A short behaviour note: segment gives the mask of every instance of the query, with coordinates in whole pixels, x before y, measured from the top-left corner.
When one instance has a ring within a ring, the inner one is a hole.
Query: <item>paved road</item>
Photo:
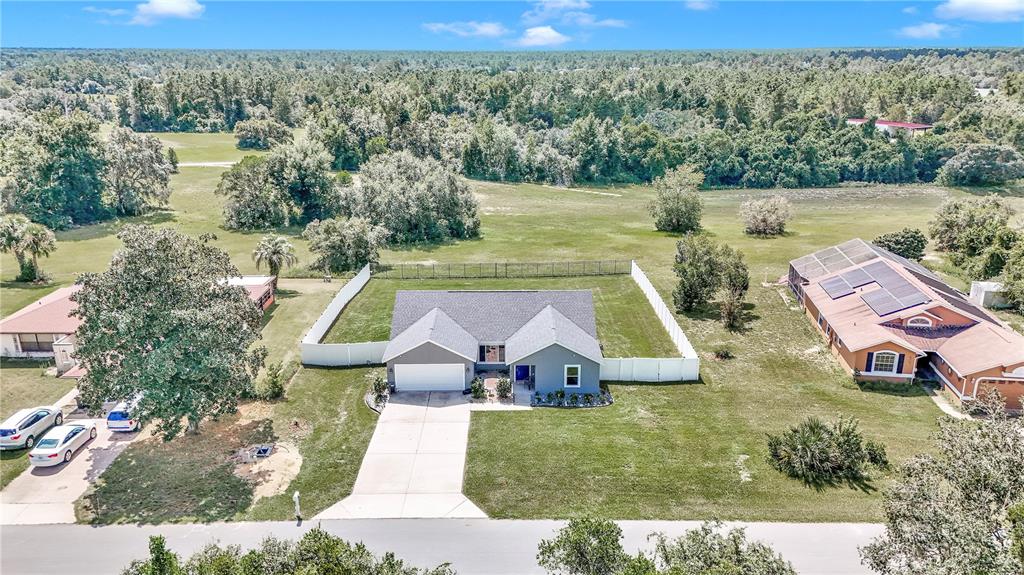
[[[194,525],[92,527],[77,525],[25,526],[0,526],[0,570],[5,575],[21,575],[65,573],[106,575],[119,572],[130,560],[146,556],[148,535],[164,534],[172,550],[188,555],[214,540],[251,548],[268,535],[294,539],[318,522],[308,521],[300,527],[285,522]],[[352,519],[319,521],[324,529],[351,541],[361,541],[378,554],[389,550],[418,566],[432,566],[448,561],[462,575],[503,575],[541,573],[535,562],[537,543],[562,525],[554,521],[518,521],[479,519],[389,519],[367,520]],[[749,537],[767,542],[792,562],[800,573],[815,575],[866,574],[867,570],[860,565],[857,550],[884,530],[875,524],[811,524],[757,523],[746,525]],[[699,525],[695,522],[621,521],[628,551],[648,547],[647,534],[660,531],[672,536]]]

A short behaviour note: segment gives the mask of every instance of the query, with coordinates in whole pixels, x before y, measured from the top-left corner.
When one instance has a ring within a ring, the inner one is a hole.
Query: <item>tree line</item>
[[[558,184],[649,182],[680,164],[691,164],[705,174],[705,186],[780,187],[825,186],[853,180],[892,183],[934,181],[941,166],[971,145],[1005,146],[1017,154],[1024,149],[1024,105],[1019,97],[1024,50],[896,50],[756,52],[573,53],[520,55],[432,53],[229,52],[119,51],[116,57],[99,51],[15,51],[3,54],[0,93],[5,108],[20,116],[57,106],[63,110],[82,109],[94,117],[140,131],[238,131],[257,148],[285,138],[280,127],[308,127],[310,138],[325,146],[335,169],[356,170],[377,154],[400,151],[442,162],[473,178]],[[850,116],[934,123],[935,129],[926,138],[893,138],[868,126],[847,126]],[[995,96],[981,97],[975,87],[998,87]]]

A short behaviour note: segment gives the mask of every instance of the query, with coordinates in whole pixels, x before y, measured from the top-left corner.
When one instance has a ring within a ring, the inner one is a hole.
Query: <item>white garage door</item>
[[[401,391],[462,391],[465,386],[465,368],[463,364],[395,364],[395,374],[396,390]]]

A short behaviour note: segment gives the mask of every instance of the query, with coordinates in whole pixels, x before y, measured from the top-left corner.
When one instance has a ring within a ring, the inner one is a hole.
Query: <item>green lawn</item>
[[[830,419],[845,414],[859,419],[866,437],[882,441],[896,463],[926,448],[940,413],[927,396],[904,397],[860,391],[841,371],[801,313],[789,310],[775,290],[757,287],[751,295],[755,319],[747,332],[735,335],[722,331],[712,319],[682,319],[702,357],[702,381],[680,385],[610,384],[616,403],[610,407],[587,410],[538,409],[529,412],[473,413],[464,492],[491,516],[503,518],[560,518],[589,515],[629,519],[686,519],[709,518],[790,521],[878,521],[881,517],[879,493],[841,487],[818,492],[773,470],[766,462],[766,433],[775,433],[813,413]],[[707,351],[718,342],[730,342],[737,358],[717,361]],[[885,486],[887,475],[876,476],[873,488]],[[507,457],[512,440],[521,457]]]
[[[44,405],[52,405],[74,387],[74,380],[57,378],[45,374],[45,369],[50,363],[24,360],[6,360],[0,360],[0,421],[8,417],[20,409]],[[0,488],[4,487],[28,467],[27,452],[22,450],[0,452]]]
[[[599,335],[605,357],[677,357],[678,353],[644,296],[630,276],[625,275],[583,277],[520,279],[416,280],[399,280],[385,279],[371,280],[359,295],[347,306],[325,338],[325,342],[348,342],[379,341],[388,339],[395,292],[400,290],[458,289],[591,289],[593,294]]]
[[[798,422],[808,413],[857,416],[867,436],[882,440],[896,463],[927,446],[938,412],[926,397],[902,397],[862,392],[849,383],[801,313],[789,309],[783,289],[760,286],[785,274],[787,260],[856,237],[867,239],[908,226],[925,229],[936,207],[946,198],[970,192],[923,185],[771,191],[721,190],[701,192],[706,206],[702,225],[713,237],[743,251],[752,275],[748,329],[738,332],[724,331],[710,310],[676,318],[702,357],[702,382],[676,386],[611,386],[617,402],[613,407],[578,412],[538,410],[527,413],[474,414],[466,477],[468,494],[488,513],[502,517],[561,517],[589,512],[616,517],[698,518],[711,516],[787,520],[878,520],[880,496],[844,488],[819,493],[778,475],[764,463],[764,434]],[[544,186],[470,182],[481,203],[482,236],[476,240],[415,246],[381,253],[385,262],[476,262],[637,259],[666,300],[673,289],[674,235],[655,231],[646,207],[654,195],[645,187],[562,190]],[[374,421],[361,402],[365,370],[301,370],[293,381],[289,399],[273,406],[269,433],[285,438],[293,421],[300,421],[305,462],[296,481],[310,513],[335,502],[349,491]],[[229,232],[220,227],[223,199],[213,194],[222,168],[185,168],[172,178],[173,192],[168,210],[129,220],[176,228],[193,235],[211,231],[243,272],[256,272],[250,253],[262,233]],[[58,252],[41,263],[59,285],[70,284],[80,272],[104,270],[118,244],[114,234],[124,221],[60,232]],[[264,334],[273,358],[295,357],[297,340],[330,298],[330,290],[317,294],[312,283],[295,289],[303,295],[281,299]],[[781,192],[792,200],[796,215],[784,237],[765,239],[744,236],[737,212],[742,201]],[[243,493],[224,506],[150,511],[150,520],[185,518],[287,518],[290,502],[284,496],[249,504]],[[367,298],[362,294],[331,338],[376,339],[387,333],[388,297]],[[228,134],[161,134],[177,147],[181,161],[230,161],[242,156]],[[609,356],[638,348],[638,333],[624,333],[623,310],[610,305],[599,313],[599,328]],[[54,287],[26,287],[10,283],[16,269],[11,256],[1,257],[0,314],[11,313]],[[310,261],[307,246],[295,227],[278,231],[294,241],[302,267]],[[146,511],[105,509],[101,521],[126,520]],[[716,362],[709,351],[726,343],[738,358]],[[214,470],[198,448],[194,457],[176,464]],[[1024,213],[1024,195],[1011,191],[1004,195]],[[165,465],[129,476],[184,470]],[[608,321],[623,335],[621,341],[609,341]],[[189,481],[215,483],[196,471]],[[389,280],[377,280],[368,289],[385,289]],[[741,482],[741,459],[751,481]],[[579,279],[552,280],[564,288]],[[510,441],[516,441],[516,457],[508,457]],[[611,301],[630,301],[618,293]]]

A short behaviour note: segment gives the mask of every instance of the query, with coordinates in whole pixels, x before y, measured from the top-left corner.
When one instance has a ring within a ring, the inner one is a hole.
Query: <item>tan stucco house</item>
[[[977,305],[925,267],[859,239],[855,239],[791,261],[788,278],[789,286],[844,368],[860,380],[910,381],[917,375],[934,376],[961,401],[971,401],[986,389],[997,389],[1006,399],[1010,409],[1020,409],[1024,394],[1024,337]]]

